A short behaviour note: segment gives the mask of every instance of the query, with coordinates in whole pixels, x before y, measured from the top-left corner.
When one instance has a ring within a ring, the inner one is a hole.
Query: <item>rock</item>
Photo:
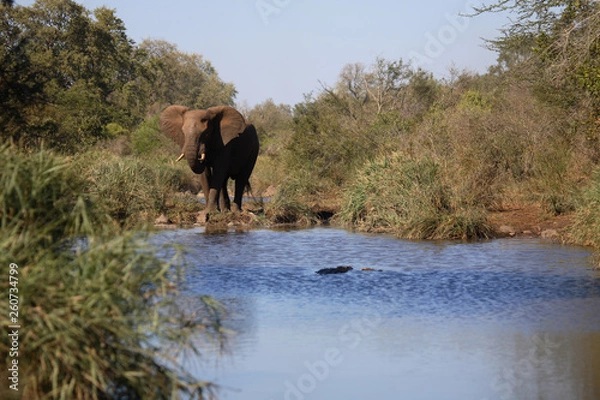
[[[353,267],[349,266],[339,266],[335,268],[326,268],[318,270],[316,273],[321,275],[330,274],[338,274],[345,273],[353,269]]]
[[[547,239],[555,239],[559,238],[560,235],[556,229],[547,229],[543,231],[542,231],[540,235],[542,238]]]
[[[202,225],[204,225],[207,221],[207,214],[205,210],[201,211],[199,211],[196,215],[196,223]]]
[[[516,229],[511,226],[507,225],[502,225],[498,228],[498,232],[505,235],[514,236],[517,234]]]
[[[155,225],[165,225],[173,223],[169,220],[169,219],[165,214],[161,214],[155,221]]]
[[[274,197],[277,193],[277,188],[271,185],[272,186],[267,187],[262,194],[262,197],[265,198],[270,198]]]

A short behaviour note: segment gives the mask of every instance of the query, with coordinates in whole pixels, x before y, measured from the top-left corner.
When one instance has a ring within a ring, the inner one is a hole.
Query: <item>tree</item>
[[[0,7],[0,40],[7,45],[0,47],[0,105],[3,111],[0,115],[1,137],[31,147],[43,142],[48,146],[68,151],[75,151],[83,145],[91,144],[107,136],[107,132],[122,132],[135,126],[149,114],[154,115],[167,105],[176,103],[198,108],[221,104],[232,105],[236,93],[233,84],[222,82],[213,66],[200,55],[182,53],[174,45],[164,42],[145,42],[138,46],[128,37],[123,21],[116,16],[115,10],[101,7],[91,12],[72,0],[38,0],[30,7]]]
[[[377,58],[374,64],[367,68],[362,63],[349,64],[343,67],[336,84],[334,88],[323,87],[332,104],[336,105],[349,116],[356,120],[362,119],[365,112],[372,113],[376,115],[399,109],[404,99],[405,89],[413,72],[409,65],[405,63],[401,59],[392,61],[381,58]]]
[[[594,103],[600,103],[600,29],[600,3],[592,0],[499,0],[489,5],[474,9],[477,14],[488,12],[510,11],[518,17],[504,30],[501,38],[489,41],[490,47],[499,51],[502,61],[509,66],[525,62],[535,65],[544,75],[546,82],[557,88],[566,89],[571,86],[577,89],[582,89],[593,98]]]
[[[8,112],[0,118],[6,129],[3,134],[29,147],[43,140],[49,145],[71,151],[82,143],[90,143],[102,137],[103,127],[112,122],[125,124],[130,122],[113,101],[123,86],[134,76],[133,43],[127,38],[122,21],[115,16],[114,10],[99,8],[92,14],[79,4],[69,0],[38,0],[32,7],[3,8],[4,16],[1,35],[10,43],[3,51],[1,62],[0,92],[4,94],[2,102]]]
[[[264,153],[277,153],[287,142],[291,133],[291,126],[293,117],[291,107],[287,105],[281,104],[277,105],[271,98],[257,105],[248,111],[246,116],[255,126],[261,142],[261,151]]]
[[[159,40],[146,40],[139,45],[145,76],[145,80],[140,83],[148,97],[148,105],[152,111],[160,111],[167,105],[178,104],[187,106],[191,108],[206,108],[218,105],[233,105],[236,92],[233,84],[223,82],[219,77],[217,72],[210,62],[204,59],[202,55],[181,52],[174,44]]]

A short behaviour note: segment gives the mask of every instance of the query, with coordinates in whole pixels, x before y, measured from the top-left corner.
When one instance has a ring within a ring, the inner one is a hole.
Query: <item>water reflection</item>
[[[186,230],[161,233],[158,241],[187,245],[188,285],[189,294],[210,294],[226,303],[231,311],[228,325],[238,333],[231,340],[231,356],[196,368],[201,376],[222,384],[221,399],[350,399],[371,397],[375,399],[556,399],[600,399],[600,276],[589,268],[589,253],[581,248],[557,246],[535,240],[500,240],[476,243],[403,241],[388,237],[360,235],[331,228],[284,232],[266,231],[205,235],[202,230]],[[318,276],[316,269],[351,264],[355,269],[344,275]],[[363,272],[365,267],[383,270]]]

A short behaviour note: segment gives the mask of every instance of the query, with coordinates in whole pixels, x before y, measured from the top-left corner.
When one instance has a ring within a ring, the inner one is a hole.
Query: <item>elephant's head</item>
[[[165,109],[160,117],[160,126],[162,131],[180,145],[182,153],[178,160],[185,158],[194,173],[203,173],[205,166],[206,153],[210,151],[210,146],[217,147],[225,146],[232,140],[240,135],[246,127],[246,122],[242,115],[232,107],[226,106],[213,107],[205,110],[191,110],[184,106],[174,105]]]

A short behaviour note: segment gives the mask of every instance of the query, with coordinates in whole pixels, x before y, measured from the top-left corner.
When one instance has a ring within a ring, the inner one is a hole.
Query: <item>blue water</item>
[[[220,385],[220,399],[477,399],[600,399],[600,273],[591,270],[591,254],[586,249],[557,245],[534,239],[505,239],[472,243],[405,241],[382,235],[365,235],[329,228],[283,231],[261,230],[210,235],[199,229],[160,232],[156,241],[186,246],[186,289],[181,296],[210,295],[224,303],[229,312],[224,324],[231,330],[225,355],[208,352],[201,358],[186,361],[196,375]],[[316,275],[316,270],[340,265],[352,265],[353,271],[338,275]]]

